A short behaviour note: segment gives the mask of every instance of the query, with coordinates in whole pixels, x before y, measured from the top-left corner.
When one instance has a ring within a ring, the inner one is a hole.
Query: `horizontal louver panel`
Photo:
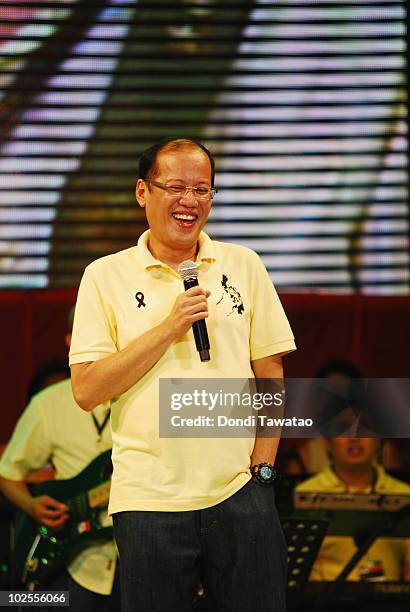
[[[404,1],[360,0],[344,3],[320,0],[187,2],[74,0],[57,2],[3,2],[0,8],[0,285],[21,287],[76,286],[85,265],[94,258],[134,244],[146,225],[142,212],[135,204],[133,192],[139,153],[162,136],[193,137],[204,141],[216,155],[218,189],[207,230],[216,239],[238,242],[259,251],[277,287],[292,291],[323,291],[401,294],[409,292],[408,157],[406,74],[406,15]]]

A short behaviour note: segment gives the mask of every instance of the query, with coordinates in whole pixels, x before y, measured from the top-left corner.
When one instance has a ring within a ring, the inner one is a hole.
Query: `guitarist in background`
[[[71,479],[81,472],[93,459],[112,446],[108,409],[102,404],[90,413],[80,410],[73,397],[69,378],[48,387],[34,396],[20,418],[0,462],[0,488],[9,500],[39,523],[57,530],[61,529],[69,518],[68,506],[46,495],[33,498],[25,481],[30,473],[44,466],[47,461],[51,461],[55,469],[55,479]],[[68,567],[47,586],[47,590],[68,590],[70,594],[70,607],[77,612],[118,612],[120,608],[118,573],[116,569],[117,556],[114,540],[91,543],[73,559]],[[74,307],[69,314],[69,332],[66,336],[66,345],[70,346]]]

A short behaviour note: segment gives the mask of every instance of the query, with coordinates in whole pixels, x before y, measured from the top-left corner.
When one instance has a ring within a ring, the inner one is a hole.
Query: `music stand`
[[[323,540],[327,532],[329,524],[329,520],[317,519],[308,519],[288,517],[281,518],[282,527],[287,544],[288,558],[288,583],[287,581],[288,594],[300,594],[305,588],[313,565]]]

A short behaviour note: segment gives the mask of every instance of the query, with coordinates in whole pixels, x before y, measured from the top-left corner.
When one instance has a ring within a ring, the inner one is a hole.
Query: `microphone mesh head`
[[[178,269],[178,272],[182,278],[182,279],[193,278],[197,278],[198,276],[198,268],[196,263],[190,260],[186,260],[181,263]]]

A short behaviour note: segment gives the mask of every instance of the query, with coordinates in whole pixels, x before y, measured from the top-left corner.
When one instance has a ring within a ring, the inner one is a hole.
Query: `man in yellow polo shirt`
[[[320,472],[299,485],[297,491],[311,492],[403,494],[410,494],[409,485],[388,475],[376,459],[380,441],[375,438],[335,438],[327,441],[331,463]],[[397,538],[379,538],[372,545],[349,575],[347,579],[351,581],[368,580],[386,580],[391,581],[410,580],[410,541]],[[311,572],[310,581],[333,581],[343,569],[357,549],[352,537],[344,536],[326,536],[323,542]]]
[[[252,251],[241,246],[213,241],[201,231],[209,215],[214,194],[214,161],[209,151],[197,141],[167,139],[142,153],[135,196],[145,210],[150,229],[141,236],[136,246],[93,262],[86,268],[79,290],[70,359],[74,394],[79,405],[86,410],[110,400],[114,467],[109,510],[113,516],[115,535],[120,555],[123,612],[191,611],[196,584],[201,580],[211,604],[220,609],[233,609],[237,612],[285,612],[286,548],[274,504],[273,469],[278,440],[263,438],[167,438],[159,436],[159,378],[283,378],[281,356],[295,349],[292,333],[275,290],[259,257]],[[208,362],[199,360],[191,328],[194,322],[206,319],[212,356]],[[199,285],[185,290],[178,270],[182,261],[194,260],[199,271]]]

